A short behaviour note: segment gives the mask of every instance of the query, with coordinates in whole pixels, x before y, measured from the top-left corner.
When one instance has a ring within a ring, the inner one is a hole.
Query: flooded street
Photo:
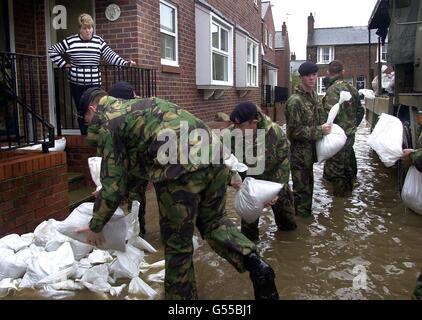
[[[344,199],[334,199],[329,192],[329,185],[322,181],[322,166],[315,166],[314,218],[298,218],[298,230],[291,232],[278,232],[271,213],[261,218],[260,231],[259,252],[275,269],[277,285],[281,299],[410,299],[418,273],[422,266],[422,255],[419,247],[422,242],[422,217],[405,209],[400,200],[394,169],[387,169],[378,159],[377,155],[369,149],[366,140],[369,134],[369,128],[361,126],[357,135],[355,149],[359,168],[358,179],[352,195]],[[205,241],[199,238],[199,246],[194,255],[199,298],[207,300],[220,299],[253,299],[253,289],[247,273],[238,274],[232,266],[213,252]],[[163,249],[159,240],[158,211],[154,193],[151,189],[148,194],[146,225],[147,231],[146,240],[159,250],[156,254],[146,256],[146,261],[150,263],[163,259]],[[231,218],[240,226],[240,221],[234,210],[234,191],[230,187],[227,208]],[[10,296],[5,299],[42,299],[36,292],[25,290]],[[74,299],[104,299],[108,297],[92,293],[85,289],[76,293]],[[163,295],[163,283],[149,283],[152,287]],[[116,299],[123,299],[127,293],[127,289]],[[146,281],[147,274],[140,276]]]

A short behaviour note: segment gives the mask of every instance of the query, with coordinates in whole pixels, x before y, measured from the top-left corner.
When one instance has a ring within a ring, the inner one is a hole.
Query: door
[[[94,1],[54,0],[47,0],[49,7],[49,35],[50,40],[48,46],[49,47],[61,41],[67,37],[79,33],[79,27],[78,18],[80,14],[87,13],[91,15],[95,22],[94,11]],[[55,114],[56,116],[53,123],[55,123],[59,134],[80,134],[76,116],[77,112],[72,98],[71,98],[69,85],[67,79],[66,71],[63,69],[59,69],[49,61],[49,76],[53,80],[49,90],[52,98],[50,101],[50,106],[54,106],[50,114]],[[54,29],[52,22],[56,15],[52,11],[58,5],[66,7],[66,14],[67,29]],[[59,124],[61,128],[58,128]]]

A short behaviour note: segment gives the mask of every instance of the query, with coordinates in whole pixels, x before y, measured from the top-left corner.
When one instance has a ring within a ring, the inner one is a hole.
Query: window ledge
[[[181,72],[180,67],[176,66],[164,65],[162,65],[162,72],[165,73],[180,74]]]
[[[204,100],[209,100],[213,98],[216,100],[220,98],[224,95],[225,91],[231,88],[231,86],[221,86],[211,85],[207,86],[205,85],[197,86],[197,87],[199,90],[203,90],[203,96]]]

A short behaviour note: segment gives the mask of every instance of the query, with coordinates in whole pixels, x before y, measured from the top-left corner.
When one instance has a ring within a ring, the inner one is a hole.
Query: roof
[[[378,0],[371,15],[368,25],[370,29],[378,29],[378,28],[388,26],[390,22],[390,19],[388,10],[389,8],[389,4],[388,0]]]
[[[368,36],[368,27],[364,26],[352,26],[350,27],[321,28],[319,28],[314,30],[314,34],[308,37],[308,42],[307,46],[339,45],[349,45],[364,44],[368,44],[369,41]],[[375,30],[371,30],[371,42],[376,44],[378,38],[375,32]]]
[[[285,36],[282,35],[282,31],[276,31],[275,34],[275,49],[284,49],[286,45],[287,40],[288,41]]]
[[[269,1],[267,2],[261,2],[261,18],[264,19],[268,9],[270,7],[270,3]]]
[[[307,61],[305,60],[294,60],[296,61],[291,61],[290,64],[291,72],[294,73],[296,71],[298,71],[300,66],[305,62]]]

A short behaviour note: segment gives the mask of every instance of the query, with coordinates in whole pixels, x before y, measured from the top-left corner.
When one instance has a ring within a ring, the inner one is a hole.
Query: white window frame
[[[357,76],[356,79],[356,88],[358,88],[358,83],[362,83],[363,82],[363,88],[366,88],[366,77],[364,75],[360,75],[360,76]],[[361,81],[358,79],[361,77],[363,78],[363,81]]]
[[[383,45],[381,45],[381,63],[387,63],[387,62],[388,44],[386,43]],[[377,44],[377,51],[376,55],[377,59],[376,59],[375,63],[379,63],[380,62],[379,55],[379,47]]]
[[[268,46],[268,31],[265,25],[264,28],[264,45],[267,46]]]
[[[273,49],[273,34],[271,33],[269,33],[269,42],[268,40],[269,44],[269,48],[272,49]]]
[[[211,59],[210,63],[211,73],[211,85],[222,85],[226,86],[229,85],[233,85],[233,28],[230,24],[226,23],[220,18],[216,14],[211,14],[210,25],[210,42],[211,56],[210,54]],[[228,74],[227,77],[227,81],[214,80],[213,69],[213,54],[215,53],[227,57],[228,64],[227,69]],[[218,25],[219,29],[219,35],[221,38],[221,34],[220,30],[223,29],[228,33],[228,51],[221,50],[221,43],[219,48],[214,48],[212,41],[212,25],[214,24]]]
[[[246,43],[246,86],[249,87],[258,87],[259,82],[259,78],[258,57],[258,50],[259,44],[247,38]],[[251,55],[252,59],[248,61],[248,46],[250,45],[252,50]],[[248,76],[248,67],[251,66],[251,80],[253,81],[249,81]],[[255,79],[253,79],[253,74],[254,66],[256,70]],[[254,52],[255,50],[255,61],[253,61]]]
[[[318,77],[317,82],[317,91],[318,95],[325,95],[326,93],[326,89],[324,85],[323,84],[323,79],[326,77]]]
[[[161,6],[161,3],[173,9],[175,14],[174,19],[175,17],[175,31],[174,33],[167,30],[161,28],[161,24],[160,27],[160,36],[162,32],[163,33],[167,35],[171,36],[175,38],[175,60],[173,60],[165,59],[161,58],[161,64],[163,65],[167,65],[177,67],[179,67],[179,63],[178,44],[178,10],[176,6],[164,0],[160,0],[159,2]]]
[[[254,0],[254,3],[257,7],[258,3],[258,0]]]
[[[335,48],[331,46],[324,46],[322,47],[317,47],[317,63],[320,64],[328,64],[334,60],[335,60]],[[324,49],[329,49],[329,58],[328,60],[324,60]]]

